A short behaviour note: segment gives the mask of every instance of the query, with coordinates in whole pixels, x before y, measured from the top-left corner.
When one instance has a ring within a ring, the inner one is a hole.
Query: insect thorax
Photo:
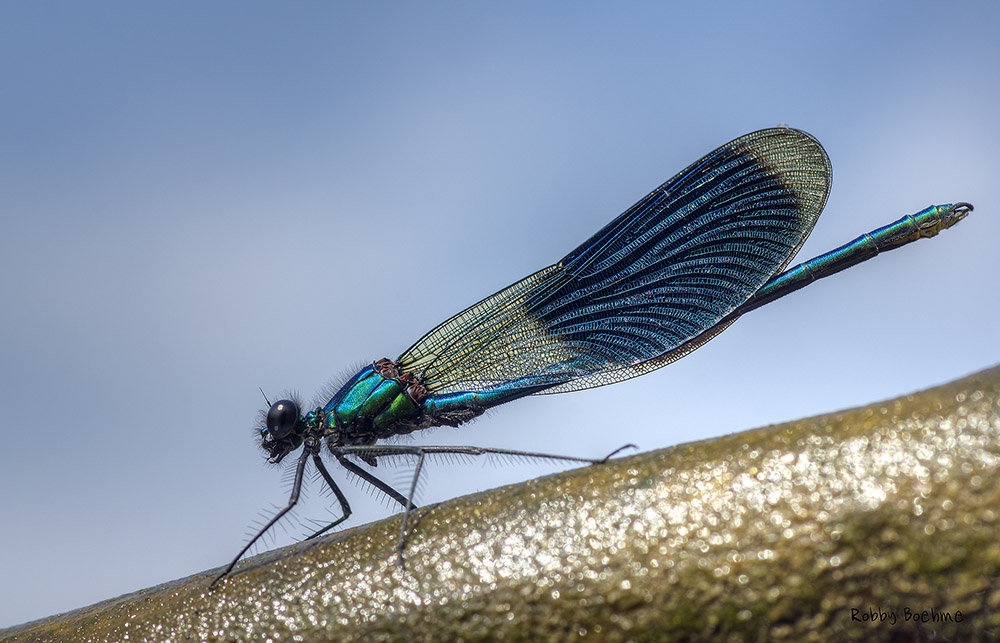
[[[393,362],[387,359],[381,359],[362,370],[348,381],[331,399],[324,408],[325,422],[328,432],[337,435],[340,444],[370,444],[380,439],[394,435],[409,433],[424,426],[422,404],[426,396],[424,387],[413,373],[402,373]]]

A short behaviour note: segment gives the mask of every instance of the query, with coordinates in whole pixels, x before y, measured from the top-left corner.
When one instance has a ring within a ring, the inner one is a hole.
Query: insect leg
[[[508,456],[594,464],[602,464],[624,449],[635,448],[634,444],[628,444],[615,450],[603,458],[597,459],[506,449],[469,446],[418,446],[396,445],[361,446],[339,447],[338,452],[374,457],[385,456],[410,455],[419,456],[426,454],[452,454],[478,456],[483,455],[504,455]],[[405,505],[404,500],[398,500],[401,504]]]
[[[308,449],[304,449],[297,464],[291,493],[287,506],[280,511],[246,544],[218,577],[214,579],[210,585],[212,587],[231,572],[235,565],[257,540],[273,526],[295,506],[299,499],[302,485],[305,466],[310,454]]]
[[[590,464],[602,464],[624,449],[632,448],[636,445],[629,444],[615,450],[603,458],[594,459],[497,448],[466,446],[360,445],[339,447],[332,450],[342,465],[361,476],[392,497],[404,507],[401,529],[398,545],[400,565],[403,561],[403,554],[410,512],[417,507],[412,503],[426,455],[439,454],[453,454],[477,456],[487,454],[585,463]],[[408,496],[404,498],[390,487],[345,458],[349,454],[365,457],[412,455],[417,457],[417,463]]]
[[[346,459],[345,455],[353,452],[359,449],[365,449],[368,447],[338,447],[332,450],[338,461],[343,467],[365,480],[386,494],[405,508],[407,505],[407,499],[389,485],[352,462]]]
[[[398,546],[399,561],[401,566],[403,562],[403,550],[404,550],[408,518],[413,508],[412,501],[416,490],[419,477],[424,462],[425,454],[421,451],[419,454],[405,508],[403,514]]]
[[[346,498],[325,467],[319,454],[313,454],[313,461],[319,472],[335,495],[342,509],[342,516],[316,532],[308,536],[307,540],[315,538],[323,534],[348,519],[352,512],[351,508]]]

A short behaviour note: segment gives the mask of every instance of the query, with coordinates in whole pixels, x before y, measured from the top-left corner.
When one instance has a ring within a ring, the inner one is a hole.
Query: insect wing
[[[825,205],[832,180],[830,161],[820,144],[807,133],[788,128],[773,128],[750,133],[715,150],[654,190],[557,263],[539,271],[460,312],[425,335],[398,359],[400,367],[421,377],[429,393],[486,392],[498,389],[549,387],[544,392],[563,392],[613,383],[649,372],[692,351],[729,325],[723,319],[789,263],[804,242]]]

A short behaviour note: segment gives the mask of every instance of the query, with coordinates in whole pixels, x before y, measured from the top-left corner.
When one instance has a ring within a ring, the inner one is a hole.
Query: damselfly
[[[377,443],[386,438],[440,425],[457,426],[498,405],[532,394],[565,392],[614,383],[653,371],[695,350],[747,312],[834,273],[953,225],[973,210],[967,202],[933,206],[864,235],[840,247],[782,273],[806,239],[826,203],[833,176],[829,160],[818,140],[792,128],[771,128],[747,134],[708,154],[650,193],[560,260],[480,301],[434,328],[394,360],[379,359],[356,374],[324,405],[310,410],[291,400],[278,400],[261,416],[260,445],[274,464],[299,449],[291,495],[287,504],[244,547],[216,581],[228,574],[250,546],[297,504],[307,465],[311,462],[339,502],[342,515],[312,536],[316,537],[348,519],[352,508],[324,465],[321,454],[332,456],[340,465],[388,495],[404,508],[399,546],[402,553],[407,519],[425,456],[432,454],[499,454],[591,463],[605,461],[490,448],[413,446]],[[375,465],[380,457],[413,456],[417,462],[409,491],[405,496],[353,460]]]

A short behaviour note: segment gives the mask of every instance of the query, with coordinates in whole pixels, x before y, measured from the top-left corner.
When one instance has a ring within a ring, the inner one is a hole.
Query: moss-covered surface
[[[208,588],[216,570],[1,632],[0,640],[162,641],[321,640],[450,641],[454,640],[819,641],[999,640],[1000,629],[1000,367],[924,392],[863,408],[647,453],[466,497],[422,509],[407,546],[405,570],[396,565],[398,517],[255,557],[213,590]],[[926,611],[926,622],[905,618]]]

